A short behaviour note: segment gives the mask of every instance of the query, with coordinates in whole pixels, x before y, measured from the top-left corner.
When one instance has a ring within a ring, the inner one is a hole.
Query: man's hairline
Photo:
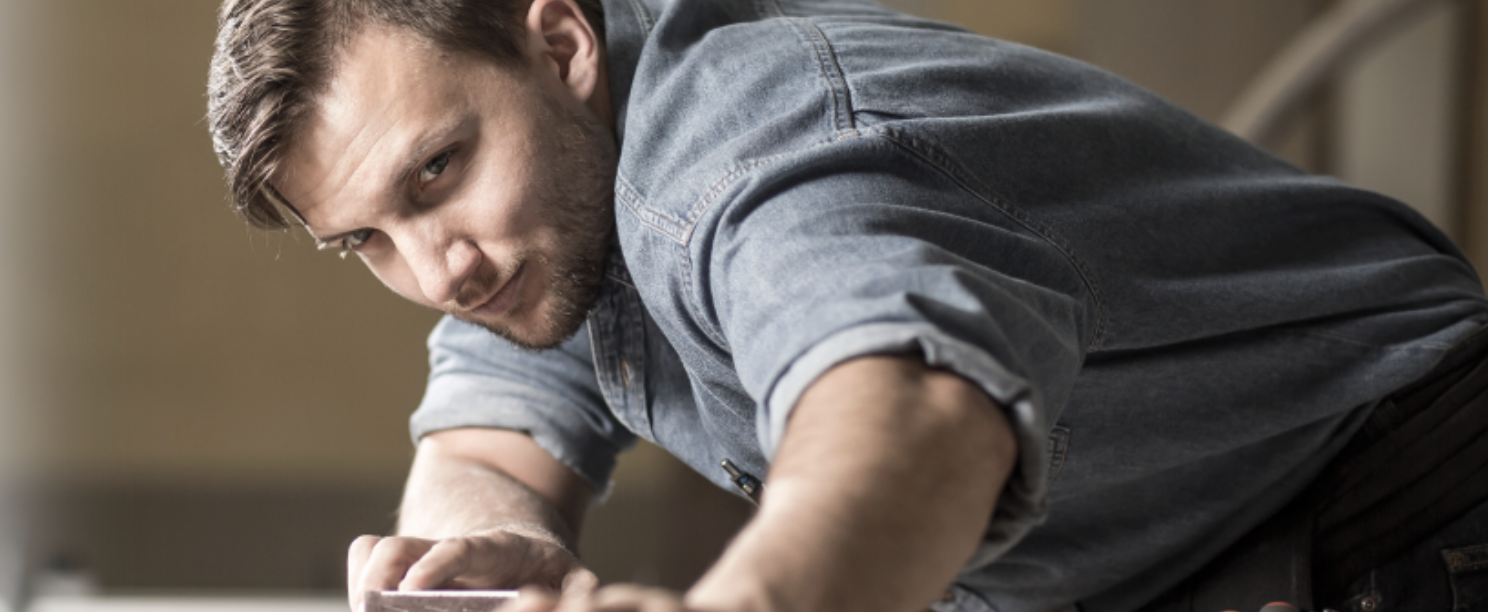
[[[305,89],[306,95],[299,108],[291,111],[292,115],[286,123],[282,139],[277,148],[275,170],[263,178],[258,186],[258,191],[269,203],[282,209],[321,246],[326,244],[312,229],[305,217],[273,183],[277,180],[283,180],[284,166],[306,125],[321,106],[320,101],[329,90],[355,41],[373,29],[381,29],[393,34],[412,39],[420,44],[446,54],[466,56],[491,68],[507,67],[525,62],[527,58],[525,49],[517,48],[519,55],[513,58],[496,58],[470,50],[450,48],[408,26],[401,26],[368,16],[343,34],[339,43],[331,45],[323,73]],[[458,129],[469,117],[462,117],[432,131],[447,134]],[[401,167],[398,176],[407,175]],[[424,143],[433,139],[423,138]]]

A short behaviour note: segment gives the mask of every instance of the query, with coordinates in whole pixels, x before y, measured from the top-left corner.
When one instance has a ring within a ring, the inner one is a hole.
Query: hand
[[[348,597],[352,610],[359,610],[364,592],[371,590],[498,589],[536,586],[577,596],[590,593],[598,585],[597,577],[555,538],[536,530],[505,528],[460,537],[437,540],[409,537],[362,536],[353,542],[348,553]]]
[[[617,584],[586,592],[565,590],[559,597],[553,592],[538,588],[524,588],[516,601],[501,608],[502,612],[688,612],[684,605],[680,594],[669,590],[628,584]]]

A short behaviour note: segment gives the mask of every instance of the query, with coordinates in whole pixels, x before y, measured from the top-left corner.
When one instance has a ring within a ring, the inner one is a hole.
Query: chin
[[[451,313],[455,318],[484,328],[499,337],[522,349],[536,351],[556,348],[574,336],[582,326],[587,317],[587,312],[581,316],[566,316],[549,308],[538,308],[523,312],[519,307],[514,314],[526,315],[513,317],[513,321],[506,323],[483,320],[473,317],[466,313]]]

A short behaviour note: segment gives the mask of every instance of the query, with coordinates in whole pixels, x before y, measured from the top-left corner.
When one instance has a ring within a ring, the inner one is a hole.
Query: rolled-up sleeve
[[[479,327],[446,316],[429,336],[431,374],[422,402],[409,421],[414,442],[430,433],[453,428],[480,427],[505,429],[527,433],[547,452],[596,486],[597,490],[606,492],[618,453],[634,445],[635,437],[609,411],[601,395],[592,362],[587,326],[559,347],[543,351],[529,351],[518,348]]]
[[[928,366],[952,371],[978,385],[1002,407],[1014,430],[1019,446],[1019,466],[1000,497],[995,520],[991,522],[978,558],[990,561],[1015,543],[1031,527],[1043,521],[1046,477],[1048,468],[1046,443],[1048,430],[1045,415],[1025,379],[1012,373],[976,346],[951,336],[926,323],[869,323],[843,330],[817,344],[793,362],[771,393],[760,426],[769,428],[770,452],[783,436],[788,418],[800,396],[808,386],[833,366],[858,357],[879,354],[919,352]]]
[[[732,210],[721,211],[712,240],[694,253],[711,259],[710,275],[697,281],[709,317],[729,344],[743,385],[758,401],[757,430],[764,453],[774,455],[800,395],[829,368],[857,357],[893,353],[918,353],[928,365],[954,372],[979,386],[1004,410],[1019,443],[1019,463],[1003,492],[974,566],[988,562],[1012,546],[1046,515],[1047,436],[1079,370],[1093,325],[1086,284],[1067,254],[1046,236],[943,177],[908,164],[873,166],[839,175],[815,173],[806,181],[759,191],[765,196],[751,201],[748,187]]]

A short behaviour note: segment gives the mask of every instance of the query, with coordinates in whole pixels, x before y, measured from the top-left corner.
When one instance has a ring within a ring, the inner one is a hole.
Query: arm
[[[924,367],[917,357],[869,357],[852,360],[829,371],[808,388],[793,413],[770,475],[760,512],[710,572],[686,596],[687,605],[698,610],[920,610],[940,596],[978,544],[992,516],[997,497],[1016,460],[1016,441],[999,408],[979,389],[957,375]]]
[[[501,429],[465,428],[432,433],[422,439],[407,483],[398,528],[399,535],[435,538],[455,536],[515,522],[530,524],[551,532],[570,548],[574,546],[593,491],[588,483],[552,457],[525,434]]]
[[[534,592],[512,607],[514,612],[583,610],[673,612],[761,612],[836,610],[917,612],[940,597],[981,540],[1017,457],[1015,436],[1000,409],[980,389],[955,374],[925,367],[918,357],[884,356],[857,358],[831,369],[810,386],[795,409],[770,474],[759,513],[681,603],[664,591],[625,585],[608,586],[587,597],[555,599]]]
[[[525,434],[500,429],[470,428],[438,431],[422,438],[407,485],[396,537],[363,536],[353,543],[348,557],[348,590],[353,610],[366,590],[453,588],[507,588],[532,584],[585,591],[594,587],[595,576],[582,567],[573,553],[584,512],[593,493],[591,485],[552,457]]]

